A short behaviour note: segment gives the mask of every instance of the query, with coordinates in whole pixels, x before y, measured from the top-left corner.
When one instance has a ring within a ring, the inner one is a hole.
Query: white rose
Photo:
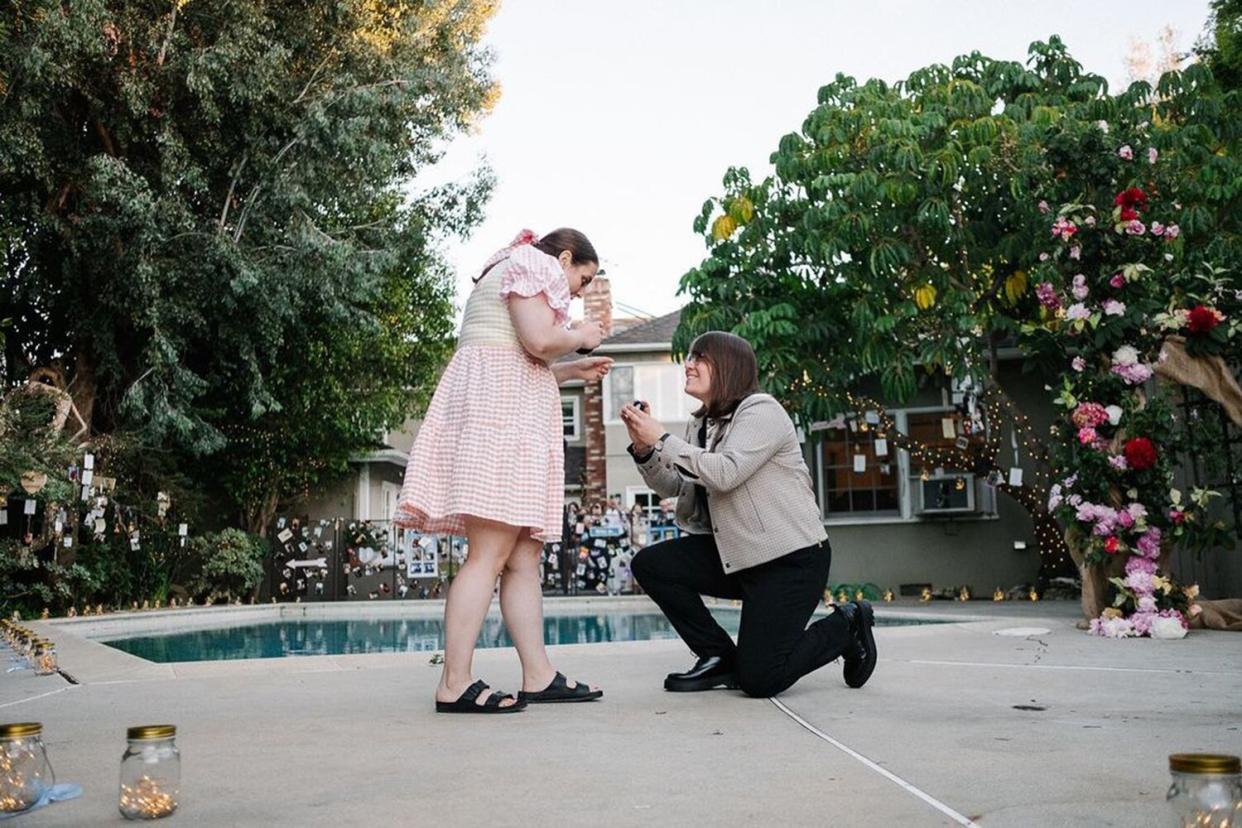
[[[1133,346],[1125,345],[1117,349],[1112,356],[1112,360],[1115,365],[1132,365],[1137,363],[1139,358],[1137,350]]]
[[[1158,617],[1153,620],[1150,631],[1151,637],[1156,639],[1175,640],[1185,638],[1187,630],[1182,624],[1180,620],[1174,617]]]
[[[1114,426],[1118,425],[1123,414],[1123,410],[1118,405],[1110,405],[1105,408],[1109,418],[1109,423]]]

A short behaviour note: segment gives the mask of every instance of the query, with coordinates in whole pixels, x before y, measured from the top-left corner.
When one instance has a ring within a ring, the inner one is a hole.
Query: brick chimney
[[[584,418],[586,449],[585,482],[583,493],[583,504],[607,499],[606,443],[603,416],[603,398],[602,381],[586,383],[584,390]],[[607,277],[597,276],[583,293],[585,318],[602,324],[605,338],[612,335],[612,304],[610,283]]]

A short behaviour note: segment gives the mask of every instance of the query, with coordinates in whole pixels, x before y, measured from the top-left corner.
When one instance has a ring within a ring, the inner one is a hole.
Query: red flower
[[[1219,324],[1223,317],[1219,312],[1214,309],[1200,305],[1188,311],[1188,328],[1191,333],[1199,334],[1208,333]]]
[[[1130,207],[1123,207],[1120,212],[1120,221],[1124,222],[1128,222],[1139,219],[1139,215],[1137,211]]]
[[[1124,454],[1130,469],[1140,471],[1152,468],[1155,464],[1157,459],[1157,452],[1151,440],[1145,437],[1138,437],[1127,441],[1124,447]]]
[[[1147,205],[1148,201],[1146,194],[1140,189],[1136,187],[1131,187],[1117,194],[1115,198],[1115,205],[1125,208],[1132,208],[1136,210],[1144,209]]]
[[[1104,548],[1107,553],[1111,555],[1116,554],[1120,546],[1120,540],[1115,536],[1109,536],[1104,543]]]

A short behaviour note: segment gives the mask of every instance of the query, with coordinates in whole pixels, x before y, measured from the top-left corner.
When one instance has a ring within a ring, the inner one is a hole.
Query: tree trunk
[[[246,528],[249,533],[266,538],[268,530],[274,521],[279,501],[279,494],[275,490],[271,490],[263,496],[257,504],[251,504],[248,508],[246,514]]]
[[[93,418],[97,394],[97,381],[94,360],[88,355],[85,343],[79,341],[72,377],[67,388],[77,412],[86,428],[86,434],[81,436],[88,437],[94,432]],[[71,416],[69,429],[75,431],[82,426]]]

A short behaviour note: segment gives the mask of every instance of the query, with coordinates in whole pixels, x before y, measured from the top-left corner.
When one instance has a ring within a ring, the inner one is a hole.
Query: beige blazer
[[[682,438],[672,435],[638,468],[649,487],[663,497],[677,497],[676,518],[679,526],[690,533],[714,532],[722,564],[727,574],[752,567],[826,540],[827,536],[792,420],[777,400],[768,394],[756,393],[741,401],[731,417],[717,425],[707,449],[695,445],[701,420],[692,417]],[[705,487],[712,526],[695,525],[695,483]]]

